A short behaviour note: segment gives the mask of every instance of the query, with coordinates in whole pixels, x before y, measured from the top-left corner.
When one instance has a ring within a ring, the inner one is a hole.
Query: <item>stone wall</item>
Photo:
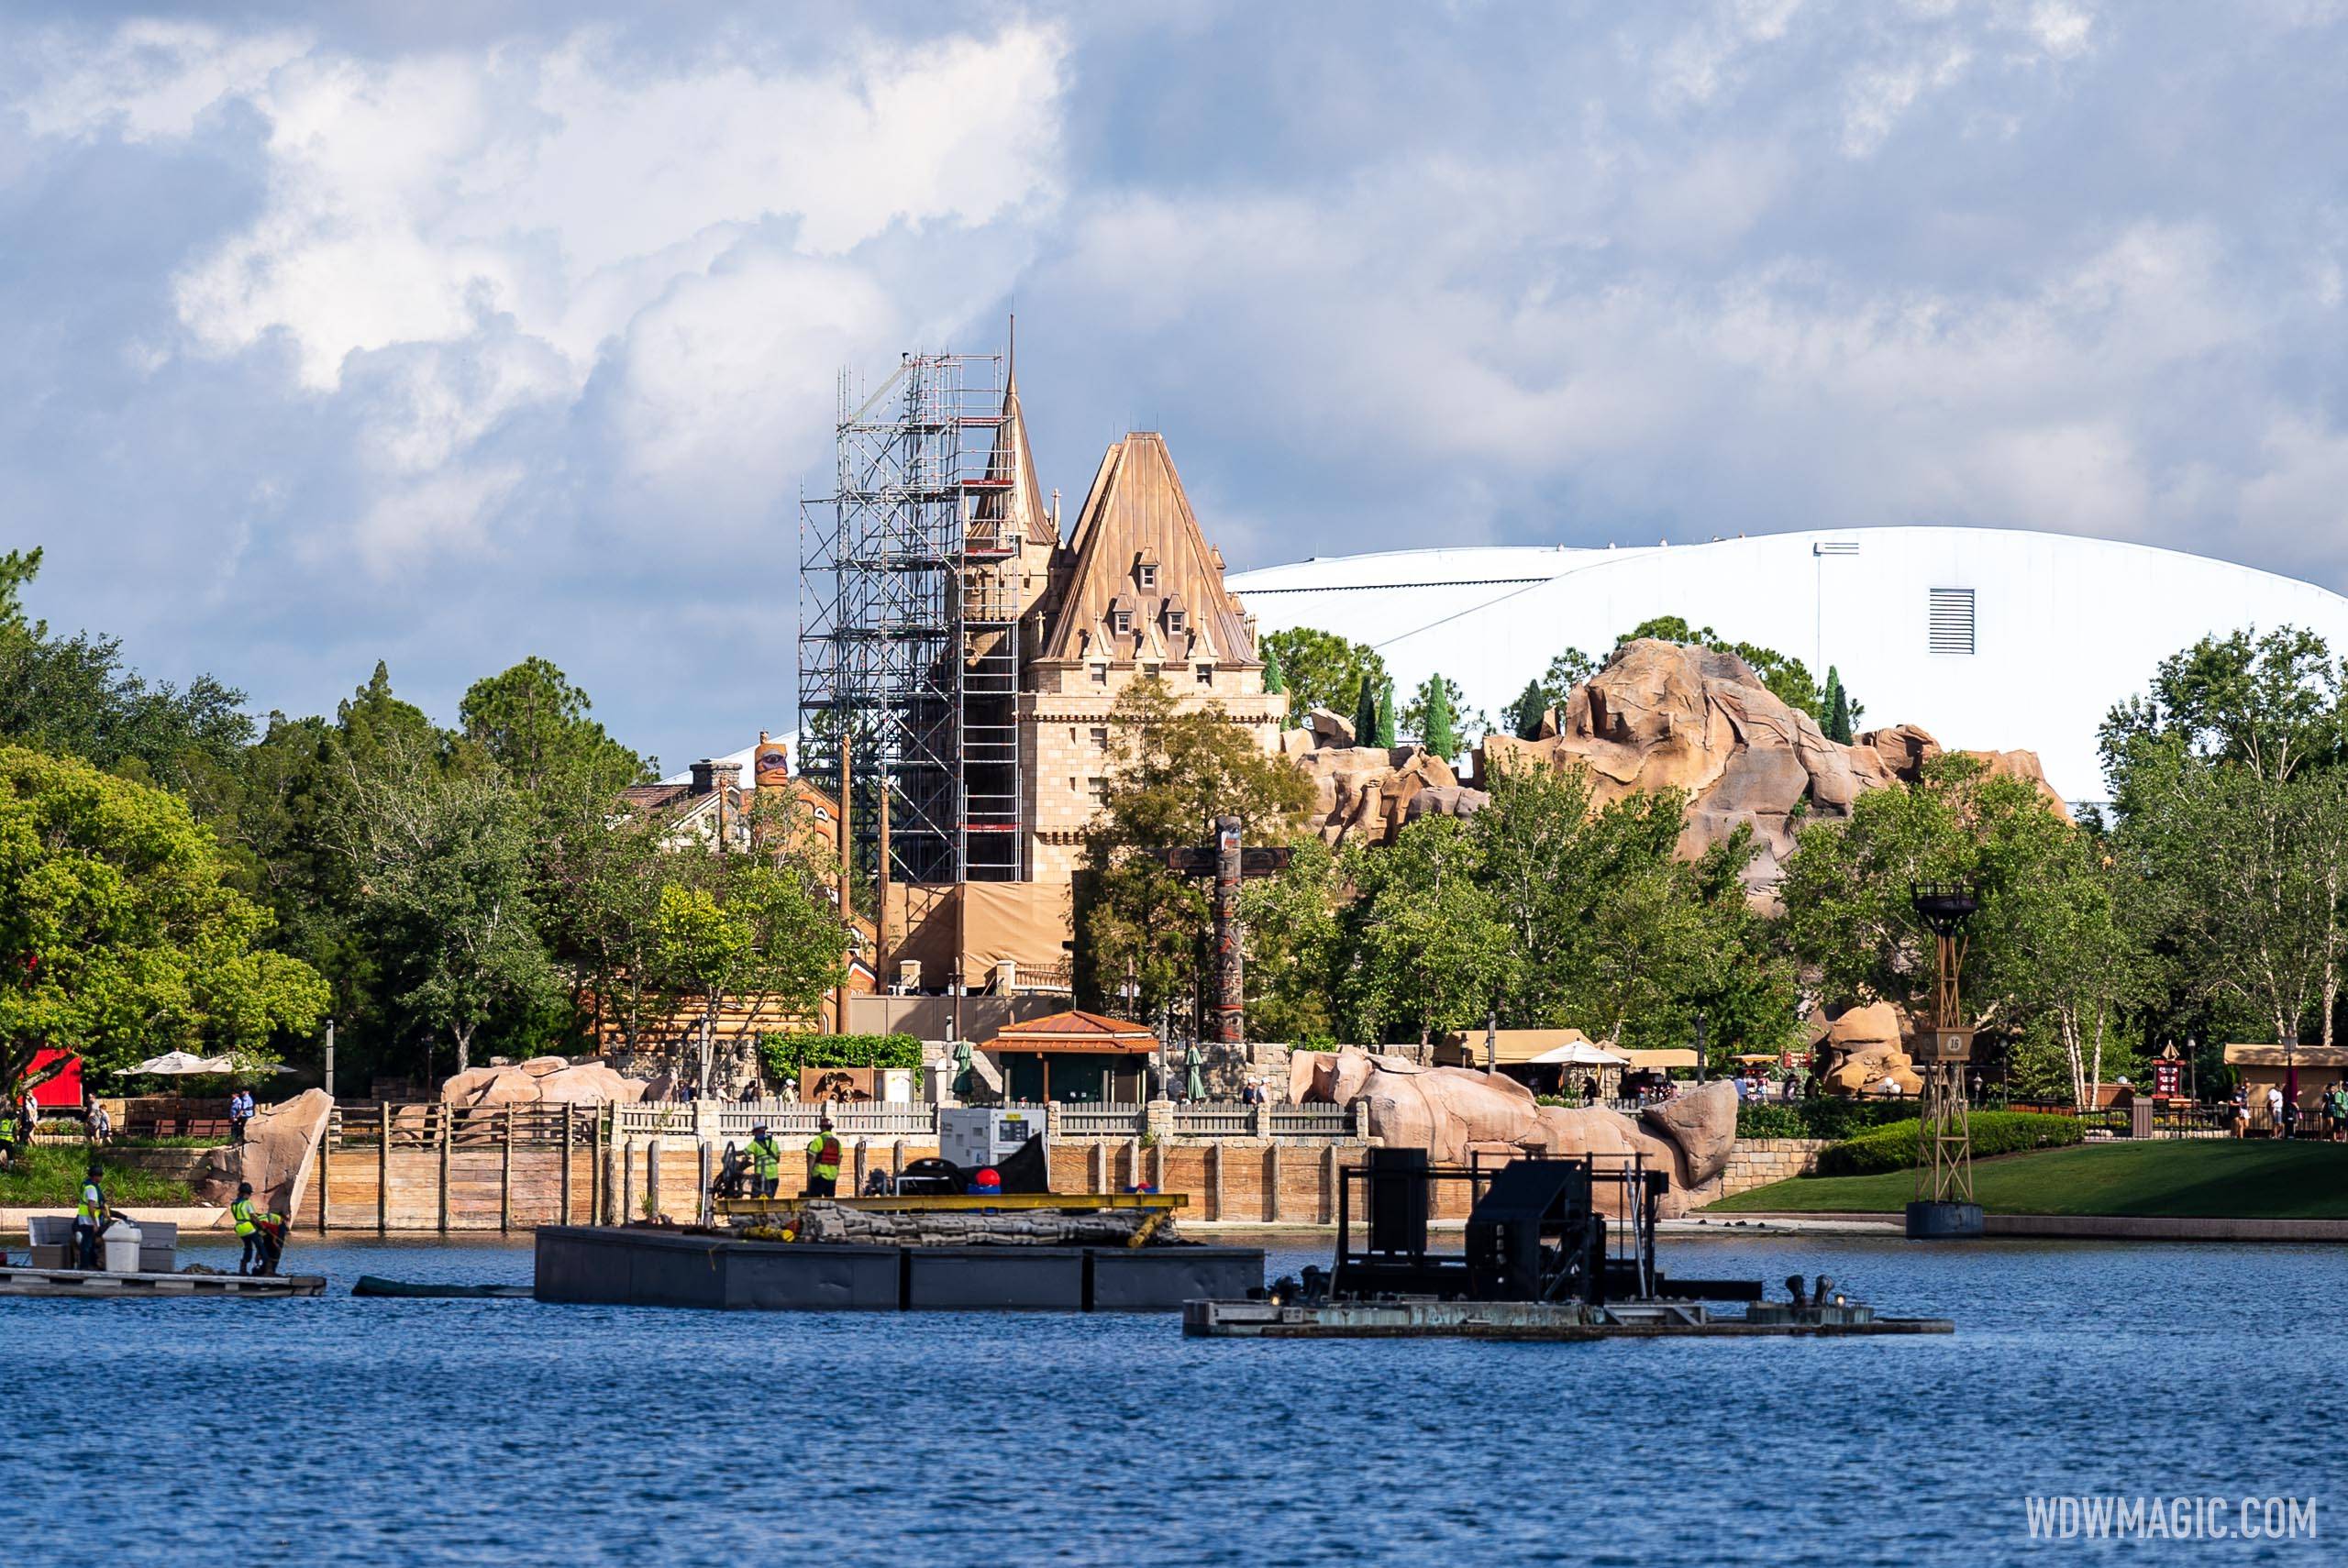
[[[1774,1139],[1740,1139],[1731,1153],[1716,1196],[1724,1198],[1760,1187],[1808,1174],[1814,1168],[1818,1154],[1833,1140],[1807,1138],[1778,1138]]]

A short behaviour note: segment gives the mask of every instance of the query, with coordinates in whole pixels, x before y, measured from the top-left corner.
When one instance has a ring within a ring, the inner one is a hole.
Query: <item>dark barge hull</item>
[[[543,1302],[762,1310],[1177,1310],[1188,1301],[1212,1297],[1241,1297],[1264,1286],[1264,1252],[1258,1248],[1202,1246],[925,1248],[760,1242],[655,1228],[548,1226],[537,1231],[534,1295]]]
[[[1698,1303],[1669,1303],[1612,1310],[1576,1303],[1385,1301],[1287,1305],[1247,1299],[1199,1299],[1184,1306],[1184,1332],[1191,1336],[1252,1339],[1444,1338],[1508,1341],[1575,1342],[1629,1339],[1829,1337],[1953,1333],[1948,1320],[1829,1316],[1824,1320],[1765,1309],[1756,1318],[1712,1317]]]

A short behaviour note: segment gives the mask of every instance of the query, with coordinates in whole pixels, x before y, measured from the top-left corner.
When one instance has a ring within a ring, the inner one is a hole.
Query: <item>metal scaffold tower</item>
[[[997,436],[1005,414],[1002,356],[908,355],[878,391],[858,398],[847,371],[840,375],[835,493],[801,502],[799,689],[803,773],[824,789],[838,791],[843,734],[847,741],[852,851],[860,875],[878,871],[886,832],[890,880],[940,883],[1018,878],[1023,846],[1017,709],[1020,660],[1016,543],[1006,518],[1015,460]]]

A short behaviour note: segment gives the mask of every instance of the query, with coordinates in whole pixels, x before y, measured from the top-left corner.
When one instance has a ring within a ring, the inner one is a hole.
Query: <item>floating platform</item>
[[[1241,1297],[1263,1287],[1265,1253],[1260,1248],[1176,1244],[1138,1247],[976,1246],[939,1247],[807,1243],[748,1240],[713,1231],[631,1227],[543,1227],[536,1233],[535,1296],[543,1302],[769,1310],[961,1310],[1171,1311],[1207,1297]]]
[[[206,1297],[277,1298],[322,1296],[327,1280],[316,1275],[246,1275],[209,1273],[115,1273],[71,1269],[0,1266],[0,1296],[96,1298]]]
[[[1955,1326],[1948,1320],[1877,1318],[1862,1304],[1821,1309],[1756,1304],[1742,1316],[1714,1316],[1701,1301],[1631,1301],[1600,1305],[1572,1302],[1438,1300],[1431,1298],[1289,1304],[1268,1299],[1197,1299],[1184,1305],[1184,1332],[1191,1336],[1259,1339],[1423,1338],[1569,1342],[1620,1339],[1826,1337],[1952,1333]]]

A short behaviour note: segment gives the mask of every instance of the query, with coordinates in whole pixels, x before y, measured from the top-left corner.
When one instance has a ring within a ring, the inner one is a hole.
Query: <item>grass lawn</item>
[[[1979,1162],[1975,1166],[1976,1197],[1987,1211],[1999,1213],[2220,1218],[2348,1219],[2348,1144],[2258,1140],[2117,1142],[2033,1152]],[[1903,1171],[1866,1176],[1800,1177],[1756,1188],[1709,1206],[1705,1212],[1900,1212],[1912,1196],[1913,1173]]]
[[[0,1207],[70,1207],[77,1202],[88,1154],[85,1146],[45,1144],[36,1146],[0,1176]],[[195,1201],[188,1185],[101,1158],[106,1171],[102,1180],[108,1198],[116,1205],[160,1207],[185,1205]]]

